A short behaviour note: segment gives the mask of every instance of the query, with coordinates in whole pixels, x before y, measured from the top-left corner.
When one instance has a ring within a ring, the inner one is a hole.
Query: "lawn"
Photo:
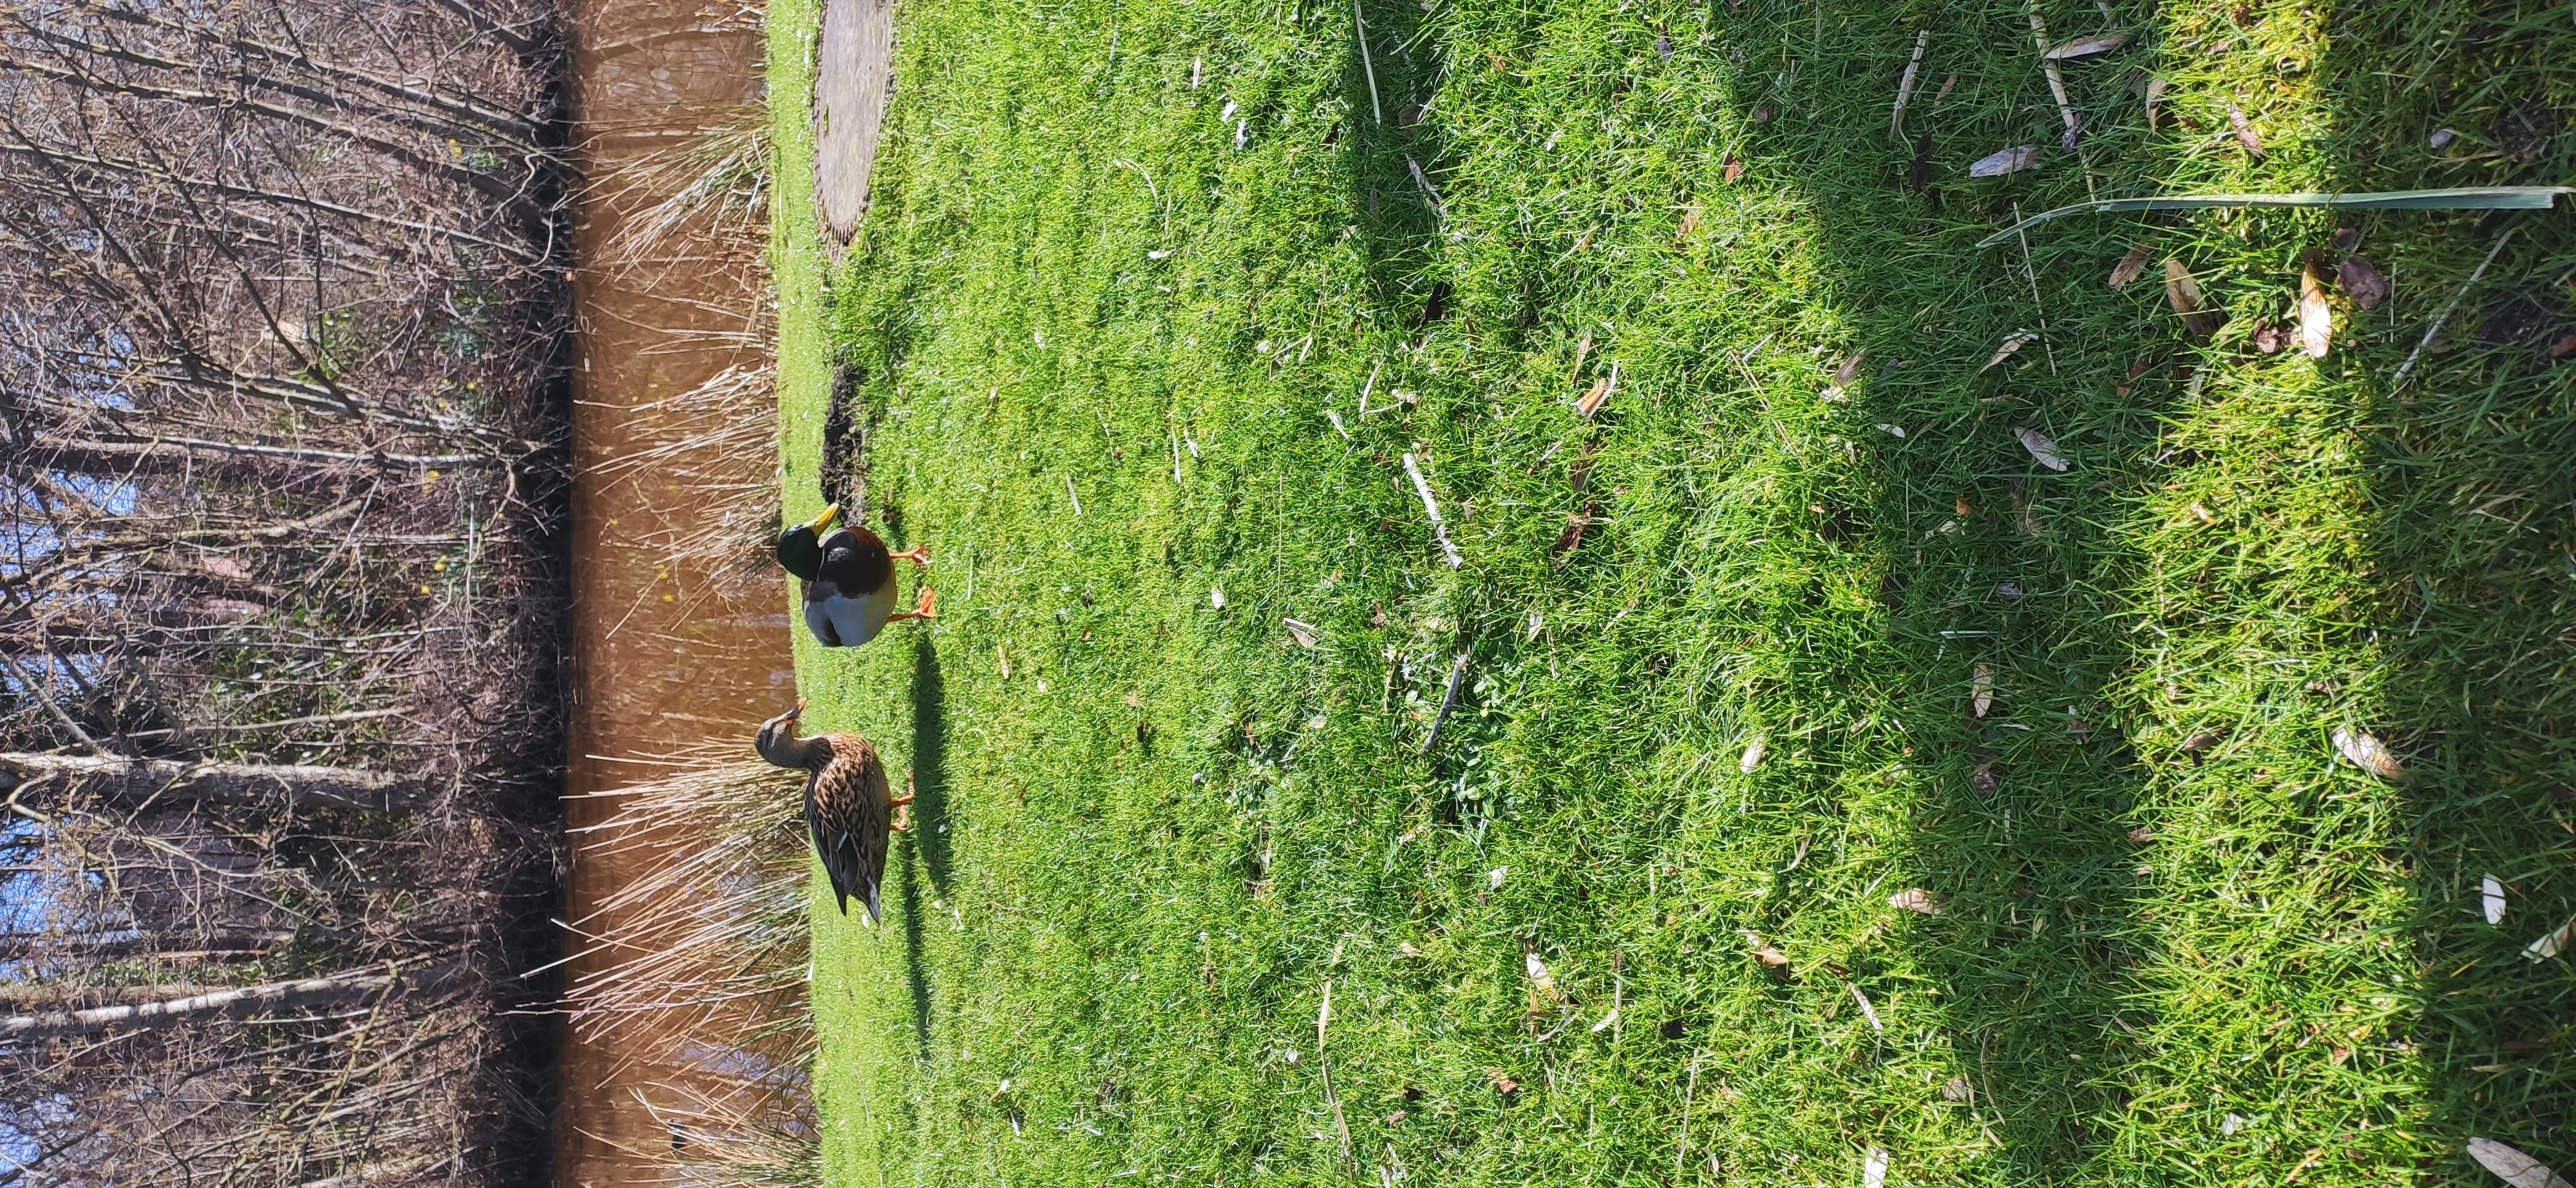
[[[2562,183],[2576,163],[2576,27],[2565,4],[2041,2],[2047,42],[2130,35],[2060,66],[2076,151],[2020,4],[1361,1],[1361,11],[1303,0],[955,0],[900,9],[898,84],[859,241],[835,260],[807,214],[813,0],[771,7],[787,510],[812,509],[837,364],[873,525],[934,555],[940,618],[845,654],[798,646],[813,723],[867,733],[918,787],[917,829],[893,856],[883,927],[815,907],[818,1082],[830,1184],[1831,1184],[2193,1184],[2494,1184],[2462,1152],[2471,1135],[2576,1165],[2569,965],[2521,953],[2576,912],[2576,432],[2571,213],[2271,211],[2075,216],[1978,249],[2015,214],[2120,195]],[[2283,344],[2312,258],[2335,329],[2324,359]],[[1978,179],[1971,161],[2039,144],[2033,168]],[[2176,315],[2167,260],[2197,284],[2205,317]],[[2340,753],[2337,735],[2403,764],[2375,774]],[[2394,289],[2369,309],[2351,252]],[[1890,110],[1920,46],[1901,132]]]

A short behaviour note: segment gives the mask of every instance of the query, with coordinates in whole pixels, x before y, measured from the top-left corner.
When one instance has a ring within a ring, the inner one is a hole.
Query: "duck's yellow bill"
[[[818,516],[803,526],[819,535],[827,530],[836,522],[841,514],[837,504],[831,504],[826,506]]]

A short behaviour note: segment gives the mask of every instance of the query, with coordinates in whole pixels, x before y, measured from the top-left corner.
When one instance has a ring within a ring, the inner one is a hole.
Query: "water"
[[[602,819],[611,803],[580,798],[655,774],[654,760],[713,752],[745,756],[755,725],[794,700],[784,579],[774,568],[727,566],[774,504],[774,413],[762,393],[765,275],[759,270],[757,235],[676,234],[639,256],[630,229],[664,185],[632,185],[636,167],[711,130],[759,119],[762,43],[756,15],[716,7],[595,0],[570,7],[575,33],[571,77],[576,142],[594,189],[577,210],[578,311],[573,512],[574,631],[569,823],[575,830]],[[562,1107],[557,1120],[559,1185],[605,1188],[658,1178],[641,1156],[670,1151],[671,1136],[649,1106],[666,1085],[686,1083],[693,1053],[683,1036],[609,1046],[572,1035],[566,1038]],[[569,919],[578,920],[635,873],[615,859],[583,853],[571,867]],[[748,382],[720,399],[684,399],[727,371]]]

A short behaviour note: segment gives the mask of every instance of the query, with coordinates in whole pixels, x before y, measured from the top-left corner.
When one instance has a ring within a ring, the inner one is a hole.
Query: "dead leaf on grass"
[[[1846,398],[1848,386],[1853,382],[1859,371],[1864,352],[1856,352],[1829,376],[1829,383],[1820,393],[1820,398],[1828,402],[1837,402]]]
[[[2035,332],[2024,330],[2009,335],[1998,347],[1986,363],[1978,369],[1978,374],[1982,374],[2007,360],[2030,342],[2039,338]]]
[[[1525,945],[1525,969],[1536,993],[1546,998],[1549,1002],[1561,1005],[1567,1001],[1567,996],[1558,986],[1548,969],[1534,949]]]
[[[2369,733],[2337,728],[2332,734],[2332,742],[2343,757],[2357,767],[2392,783],[2404,783],[2408,777],[2401,762],[2382,742]]]
[[[1942,85],[1937,91],[1932,101],[1936,105],[1946,98],[1954,89],[1959,79],[1959,74],[1951,73],[1945,79]]]
[[[1991,794],[2000,787],[2000,778],[1995,770],[1996,762],[1995,758],[1987,757],[1980,760],[1972,773],[1971,785],[1974,790],[1982,794]]]
[[[2112,271],[2108,280],[2108,287],[2115,291],[2121,290],[2137,279],[2152,258],[2152,245],[2148,243],[2139,243],[2128,250]]]
[[[2236,140],[2255,160],[2262,161],[2267,157],[2260,140],[2247,117],[2237,103],[2229,102],[2228,107],[2229,120]]]
[[[1749,774],[1760,766],[1767,752],[1767,736],[1757,734],[1746,745],[1739,762],[1739,771]]]
[[[1701,209],[1695,206],[1688,209],[1680,223],[1676,239],[1686,239],[1696,229],[1700,221]]]
[[[2101,54],[2117,48],[2127,43],[2130,38],[2128,33],[2107,33],[2073,39],[2050,48],[2042,55],[2045,60],[2061,61]]]
[[[2127,837],[2133,842],[2143,844],[2152,842],[2156,836],[2152,828],[2147,826],[2141,826],[2128,832]]]
[[[1991,665],[1979,662],[1975,667],[1972,682],[1972,708],[1974,716],[1981,719],[1987,716],[1993,702],[1993,674]]]
[[[1320,629],[1312,624],[1291,618],[1283,618],[1282,623],[1299,646],[1308,649],[1316,649],[1320,637]]]
[[[1579,415],[1588,419],[1595,415],[1611,394],[1613,386],[1613,376],[1604,376],[1596,381],[1594,385],[1582,396],[1578,398],[1575,408]]]
[[[2144,103],[2147,122],[2151,130],[2157,127],[2159,110],[2162,100],[2170,85],[2168,81],[2161,77],[2151,77],[2146,82],[2144,94]]]
[[[2204,309],[2204,297],[2201,289],[2188,269],[2177,260],[2169,258],[2165,263],[2166,287],[2169,303],[2194,337],[2205,340],[2218,330],[2221,319]]]
[[[2576,918],[2572,918],[2559,928],[2535,941],[2525,949],[2524,956],[2528,961],[2538,962],[2559,954],[2576,942]]]
[[[1490,1084],[1497,1093],[1508,1095],[1514,1093],[1520,1087],[1518,1082],[1507,1075],[1501,1069],[1487,1068],[1485,1072]]]
[[[1974,1092],[1969,1080],[1963,1075],[1951,1077],[1942,1087],[1942,1096],[1947,1100],[1960,1103],[1971,1103],[1974,1099]]]
[[[1740,158],[1730,151],[1726,156],[1722,176],[1724,182],[1728,184],[1736,183],[1741,177],[1744,171],[1744,165]]]
[[[1969,176],[1979,178],[2001,176],[2025,170],[2039,163],[2044,152],[2039,144],[2026,144],[1997,151],[1972,163],[1969,169]]]
[[[2494,876],[2490,874],[2483,877],[2481,883],[2482,910],[2486,922],[2491,925],[2500,924],[2506,912],[2507,900],[2504,885]]]
[[[2359,308],[2366,312],[2373,310],[2391,294],[2391,288],[2388,282],[2366,258],[2356,254],[2345,256],[2338,269],[2338,284]]]
[[[1912,888],[1890,896],[1888,902],[1891,907],[1929,916],[1940,914],[1945,904],[1944,898],[1920,888]]]
[[[2332,334],[2332,315],[2317,268],[2317,263],[2312,257],[2304,266],[2300,283],[2299,308],[2299,341],[2304,352],[2312,359],[2323,359],[2329,352]]]
[[[1600,504],[1598,500],[1590,500],[1582,511],[1569,516],[1567,525],[1551,548],[1552,553],[1562,555],[1579,548],[1590,525],[1599,521]]]
[[[1872,1144],[1867,1150],[1864,1169],[1863,1188],[1884,1188],[1888,1167],[1888,1152]]]
[[[2482,1137],[2471,1137],[2467,1144],[2467,1152],[2475,1161],[2514,1188],[2570,1188],[2569,1182],[2548,1166],[2510,1145]]]
[[[2067,471],[2070,465],[2059,453],[2056,443],[2034,429],[2026,427],[2015,427],[2013,431],[2030,454],[2042,465],[2059,472]]]

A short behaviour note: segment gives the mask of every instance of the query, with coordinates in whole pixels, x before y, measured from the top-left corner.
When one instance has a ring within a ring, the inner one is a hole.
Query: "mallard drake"
[[[915,610],[895,612],[896,584],[892,562],[900,558],[924,567],[930,562],[925,548],[893,553],[875,533],[860,525],[833,526],[841,513],[834,503],[813,520],[785,531],[780,538],[775,552],[782,567],[805,582],[804,617],[811,633],[826,647],[856,646],[874,639],[890,621],[935,618],[936,591],[924,585]]]
[[[893,797],[882,760],[871,743],[858,735],[838,732],[799,739],[795,729],[806,703],[800,699],[794,708],[761,724],[754,746],[760,757],[777,767],[809,771],[803,805],[812,841],[831,883],[842,915],[853,895],[861,899],[872,924],[881,920],[880,889],[891,832],[908,830],[911,795]]]

